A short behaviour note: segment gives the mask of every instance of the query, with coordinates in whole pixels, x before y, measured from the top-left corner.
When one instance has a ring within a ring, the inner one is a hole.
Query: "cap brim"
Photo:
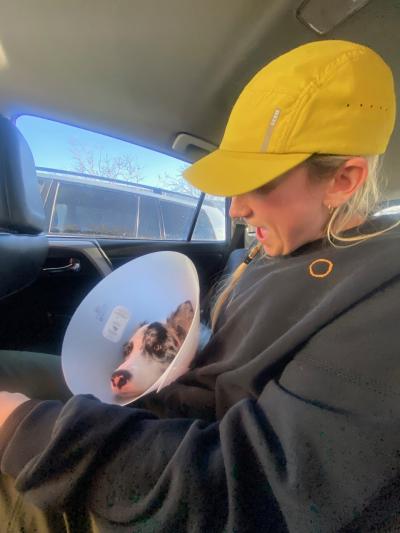
[[[256,153],[250,153],[227,151],[218,149],[195,163],[183,172],[184,177],[195,187],[207,193],[218,196],[234,196],[251,191],[271,181],[307,159],[313,154],[307,153],[286,154]]]

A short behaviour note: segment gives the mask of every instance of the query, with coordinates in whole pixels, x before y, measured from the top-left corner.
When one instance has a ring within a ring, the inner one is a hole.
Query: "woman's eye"
[[[276,188],[277,184],[274,179],[274,181],[268,183],[260,187],[254,191],[257,194],[261,195],[265,195],[267,194]]]

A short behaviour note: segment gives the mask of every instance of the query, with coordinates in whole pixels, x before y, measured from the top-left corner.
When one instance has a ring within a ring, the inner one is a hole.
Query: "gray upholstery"
[[[0,298],[7,296],[32,283],[39,273],[46,258],[48,249],[47,236],[43,233],[45,217],[38,184],[33,157],[28,145],[23,137],[17,129],[9,120],[0,116]]]
[[[232,251],[229,256],[222,275],[224,277],[231,275],[236,269],[244,260],[249,250],[246,248],[240,248]]]

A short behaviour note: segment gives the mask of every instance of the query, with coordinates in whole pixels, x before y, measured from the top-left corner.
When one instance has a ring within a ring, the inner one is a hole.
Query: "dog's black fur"
[[[177,338],[173,335],[169,334],[167,328],[159,322],[154,322],[149,324],[144,334],[144,343],[143,352],[147,355],[155,358],[161,362],[169,363],[173,360],[179,349],[179,343]],[[133,342],[131,341],[123,345],[123,350],[124,358],[128,357],[133,349]]]
[[[153,322],[149,324],[144,334],[144,343],[143,352],[147,355],[155,358],[161,362],[168,364],[172,362],[185,338],[187,334],[188,326],[192,320],[194,311],[190,301],[186,301],[178,307],[176,311],[170,315],[165,325],[159,322]],[[123,355],[125,359],[129,356],[133,349],[133,342],[129,341],[123,345]],[[142,323],[139,328],[146,324]]]

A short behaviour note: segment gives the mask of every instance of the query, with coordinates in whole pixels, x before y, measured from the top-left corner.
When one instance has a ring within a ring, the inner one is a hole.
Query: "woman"
[[[3,515],[6,511],[10,530],[40,524],[42,529],[82,531],[91,527],[104,531],[252,531],[383,531],[396,523],[399,491],[397,479],[400,472],[399,403],[397,331],[400,302],[400,233],[383,217],[370,217],[372,201],[376,200],[376,155],[385,152],[394,123],[395,101],[391,71],[377,54],[362,45],[341,41],[320,41],[299,47],[268,64],[247,85],[233,108],[220,149],[192,166],[185,175],[191,183],[210,193],[232,196],[231,217],[242,217],[256,228],[257,244],[215,305],[213,338],[197,356],[194,369],[156,396],[150,395],[132,409],[103,404],[92,396],[75,396],[67,402],[32,400],[2,392],[1,466],[3,473]]]

